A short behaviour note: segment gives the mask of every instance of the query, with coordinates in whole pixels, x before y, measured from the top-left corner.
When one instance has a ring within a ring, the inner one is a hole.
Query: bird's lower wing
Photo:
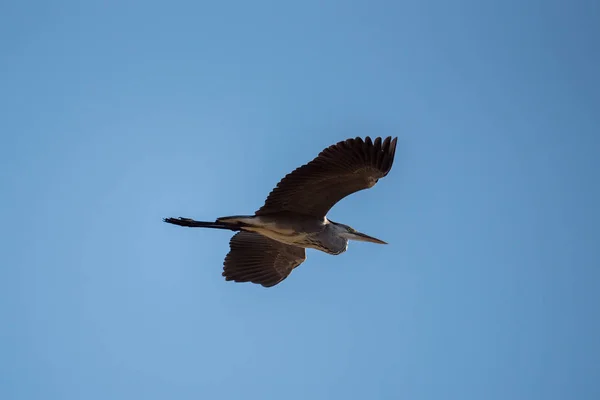
[[[223,275],[227,281],[244,282],[250,282],[267,287],[274,286],[287,278],[292,271],[306,259],[305,249],[281,243],[256,233],[243,231],[234,235],[230,241],[230,251],[227,255],[224,262]]]

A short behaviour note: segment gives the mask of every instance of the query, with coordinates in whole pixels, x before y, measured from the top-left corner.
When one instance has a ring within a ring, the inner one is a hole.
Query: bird
[[[397,137],[377,137],[373,140],[368,136],[347,139],[325,148],[311,161],[297,168],[280,180],[267,197],[263,205],[252,215],[240,215],[220,217],[211,222],[182,217],[174,218],[163,218],[164,222],[184,227],[195,227],[230,230],[236,232],[231,238],[229,244],[230,249],[224,260],[222,274],[226,281],[253,283],[268,288],[281,283],[300,265],[306,260],[306,249],[315,249],[331,255],[339,255],[346,251],[350,240],[383,244],[387,242],[362,233],[347,225],[330,220],[326,216],[333,206],[348,195],[375,186],[380,179],[388,175],[392,167],[396,149]]]

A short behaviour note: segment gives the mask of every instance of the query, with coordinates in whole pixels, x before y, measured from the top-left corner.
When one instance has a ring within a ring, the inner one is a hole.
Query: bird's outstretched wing
[[[230,251],[226,256],[222,275],[229,281],[242,282],[250,282],[267,287],[274,286],[287,278],[292,270],[306,260],[305,249],[281,243],[256,233],[243,231],[234,235],[230,241]]]
[[[256,211],[256,215],[263,215],[285,211],[293,212],[323,218],[332,207],[339,201],[350,194],[374,186],[380,178],[385,177],[391,169],[394,160],[397,138],[388,137],[383,140],[379,137],[372,141],[370,137],[358,138],[342,141],[323,150],[316,158],[285,176],[270,193],[262,207]]]

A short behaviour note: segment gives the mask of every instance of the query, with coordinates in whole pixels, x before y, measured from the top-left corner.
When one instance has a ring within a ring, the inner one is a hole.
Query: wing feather
[[[397,138],[388,137],[384,139],[378,137],[373,141],[369,136],[364,139],[358,137],[340,142],[325,149],[316,158],[285,176],[270,193],[262,207],[256,211],[256,215],[263,215],[285,211],[293,212],[323,218],[327,213],[338,201],[351,194],[374,186],[380,178],[385,177],[391,169],[394,160]]]
[[[225,258],[222,276],[228,281],[243,282],[250,282],[267,287],[274,286],[288,277],[292,270],[306,260],[305,249],[281,243],[256,233],[243,231],[235,234],[230,241],[230,251]]]

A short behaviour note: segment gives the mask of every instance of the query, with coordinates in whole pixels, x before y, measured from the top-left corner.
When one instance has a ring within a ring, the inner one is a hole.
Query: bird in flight
[[[306,260],[306,249],[310,248],[334,255],[346,252],[349,240],[386,244],[386,242],[359,232],[347,225],[329,220],[326,215],[336,203],[350,194],[372,187],[390,172],[394,160],[397,138],[363,138],[358,137],[338,142],[323,150],[316,158],[285,176],[269,194],[263,206],[252,215],[240,215],[217,218],[214,222],[197,221],[189,218],[165,218],[164,222],[185,227],[224,229],[237,232],[230,240],[230,251],[225,257],[222,274],[226,281],[249,282],[271,288],[286,279],[294,269]]]

